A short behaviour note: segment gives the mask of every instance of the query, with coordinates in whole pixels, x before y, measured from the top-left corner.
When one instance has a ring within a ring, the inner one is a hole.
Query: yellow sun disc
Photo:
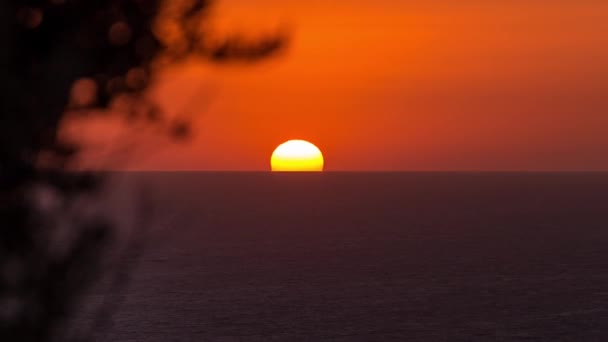
[[[272,171],[293,171],[298,172],[319,171],[323,171],[324,163],[324,159],[322,153],[316,146],[309,142],[302,140],[290,140],[278,146],[274,151],[271,158],[271,167]]]

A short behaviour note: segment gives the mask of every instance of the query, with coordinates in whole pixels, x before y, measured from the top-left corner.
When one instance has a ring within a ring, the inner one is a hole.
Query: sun
[[[324,165],[324,159],[320,150],[312,143],[302,140],[290,140],[278,146],[274,151],[271,157],[271,170],[283,172],[285,171],[304,172],[316,171],[317,172],[323,171]]]

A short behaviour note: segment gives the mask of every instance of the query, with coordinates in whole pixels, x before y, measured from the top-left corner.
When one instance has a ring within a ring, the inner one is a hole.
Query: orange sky
[[[291,39],[288,49],[280,56],[256,66],[214,68],[194,62],[167,71],[153,92],[169,112],[187,111],[197,115],[195,140],[186,145],[161,144],[151,152],[134,151],[128,162],[111,166],[115,168],[169,170],[267,170],[272,149],[286,140],[296,138],[310,140],[322,150],[326,159],[326,170],[608,170],[608,2],[597,0],[470,1],[342,0],[331,1],[221,0],[215,11],[216,28],[219,32],[242,31],[264,33],[283,26],[289,28]]]

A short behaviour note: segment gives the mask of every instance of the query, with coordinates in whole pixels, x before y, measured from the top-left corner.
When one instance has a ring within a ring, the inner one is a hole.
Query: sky
[[[597,0],[412,1],[388,0],[281,1],[277,0],[221,0],[214,9],[212,26],[217,33],[246,32],[253,35],[281,30],[289,32],[289,45],[281,54],[257,65],[213,66],[197,61],[190,61],[165,71],[151,92],[169,113],[186,112],[195,117],[194,127],[195,137],[187,145],[162,142],[149,143],[156,137],[144,137],[126,160],[99,162],[100,158],[92,158],[102,167],[136,170],[268,170],[271,153],[276,146],[289,139],[302,139],[314,142],[324,153],[326,170],[383,171],[443,171],[486,170],[571,171],[608,170],[608,19],[608,2]]]

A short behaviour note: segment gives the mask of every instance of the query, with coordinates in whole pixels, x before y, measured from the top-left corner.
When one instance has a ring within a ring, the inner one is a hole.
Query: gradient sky
[[[169,112],[187,112],[196,116],[194,141],[185,145],[140,143],[155,147],[133,152],[128,162],[111,166],[115,168],[166,170],[268,170],[271,151],[285,140],[297,138],[312,141],[324,152],[327,170],[608,170],[608,1],[545,0],[461,1],[339,0],[333,1],[221,0],[214,12],[217,32],[245,31],[252,34],[269,32],[284,27],[290,32],[290,45],[282,55],[255,66],[212,67],[194,61],[167,71],[154,89],[154,95]]]

